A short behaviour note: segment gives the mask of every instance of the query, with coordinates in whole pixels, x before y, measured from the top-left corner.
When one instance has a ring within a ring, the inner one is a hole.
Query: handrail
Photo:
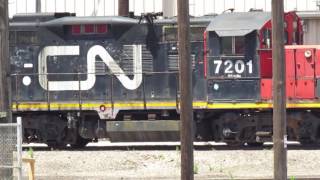
[[[112,114],[113,116],[114,108],[113,93],[114,83],[113,79],[113,75],[111,75],[111,88],[110,97],[112,112]]]
[[[142,81],[143,85],[143,99],[144,109],[146,109],[146,100],[145,87],[145,79],[144,77]]]
[[[46,82],[48,91],[46,92],[47,96],[47,100],[48,110],[49,112],[51,108],[50,107],[50,92],[49,81]]]
[[[78,87],[79,91],[78,89],[79,106],[80,113],[81,115],[82,105],[82,100],[81,95],[82,97],[81,88],[80,73],[78,73],[78,85],[79,89]]]
[[[14,73],[9,75],[12,76],[24,76],[29,75],[33,76],[38,75],[79,75],[86,75],[90,74],[99,75],[110,75],[114,76],[123,74],[128,75],[144,74],[145,75],[162,74],[177,74],[180,72],[176,71],[170,71],[166,72],[151,72],[135,73]]]
[[[176,110],[179,112],[180,111],[179,106],[180,101],[178,100],[180,99],[179,94],[180,94],[179,91],[180,87],[179,80],[179,74],[176,74],[176,82],[177,80],[176,87]]]
[[[219,56],[206,56],[209,58],[245,58],[245,56],[243,55],[223,55]]]
[[[19,92],[20,92],[18,88],[18,78],[17,80],[18,76],[15,76],[15,92],[16,90],[15,95],[16,109],[17,112],[18,110],[18,102]]]
[[[19,103],[22,102],[28,101],[29,100],[25,100],[21,101],[20,94],[21,91],[19,87],[20,86],[18,82],[20,80],[19,76],[28,76],[26,75],[33,76],[56,75],[77,75],[78,77],[77,82],[78,80],[78,90],[79,96],[77,100],[79,104],[79,108],[81,112],[83,107],[82,102],[83,104],[83,93],[81,89],[81,75],[86,75],[89,73],[47,73],[43,74],[37,73],[16,73],[9,76],[12,78],[14,78],[15,82],[15,101],[16,105],[15,107],[18,112],[19,108]],[[174,71],[176,72],[155,72],[139,73],[140,75],[141,73],[144,78],[142,80],[142,86],[140,86],[140,90],[142,90],[142,98],[141,96],[144,105],[144,109],[147,109],[147,98],[146,79],[144,79],[148,76],[157,75],[163,75],[168,76],[174,75],[175,79],[176,79],[177,83],[175,91],[176,101],[177,105],[177,109],[179,109],[178,102],[179,104],[179,89],[178,85],[179,75],[178,71]],[[109,93],[110,97],[106,98],[103,97],[101,100],[105,101],[109,99],[110,100],[112,113],[113,113],[115,108],[114,105],[114,90],[115,84],[116,74],[106,73],[91,73],[94,74],[105,75],[110,77],[110,83],[109,88],[106,88],[107,94]],[[50,80],[49,82],[47,78],[46,85],[48,90],[44,93],[43,100],[46,101],[47,105],[47,110],[51,112],[51,104],[52,102],[50,88]]]

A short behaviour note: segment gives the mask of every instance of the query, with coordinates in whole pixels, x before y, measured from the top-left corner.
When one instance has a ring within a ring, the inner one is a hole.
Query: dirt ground
[[[79,151],[40,151],[34,150],[34,156],[36,160],[36,179],[90,179],[94,180],[99,179],[179,179],[180,169],[180,150],[174,150],[106,150],[97,148],[97,150],[92,149]],[[246,178],[251,178],[255,179],[267,177],[272,177],[273,171],[273,152],[271,148],[261,149],[250,150],[246,149],[234,150],[219,150],[215,149],[197,150],[194,153],[195,163],[194,167],[195,173],[195,179],[223,179]],[[306,176],[320,177],[320,150],[296,150],[288,150],[288,174],[295,177]],[[26,164],[24,167],[24,173],[26,173]]]

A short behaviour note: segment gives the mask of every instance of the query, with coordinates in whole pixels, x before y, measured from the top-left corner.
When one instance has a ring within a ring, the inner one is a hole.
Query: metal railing
[[[11,172],[15,169],[19,170],[18,171],[17,176],[18,180],[22,180],[22,128],[22,124],[21,117],[17,117],[17,123],[0,123],[0,177],[4,179],[13,179],[13,175]],[[9,174],[6,172],[10,172]]]
[[[85,91],[81,89],[81,76],[90,74],[94,74],[96,76],[105,76],[106,80],[110,80],[109,87],[105,89],[108,91],[109,95],[104,97],[103,99],[99,99],[98,101],[106,102],[110,102],[113,111],[115,101],[114,98],[114,92],[116,88],[115,83],[117,80],[116,76],[120,73],[115,74],[109,73],[41,73],[19,73],[17,74],[11,74],[13,85],[13,89],[12,100],[16,105],[16,111],[19,111],[19,104],[25,102],[33,102],[33,100],[23,100],[21,94],[23,82],[19,82],[23,77],[27,76],[31,76],[33,80],[38,80],[42,76],[46,76],[46,82],[47,90],[41,89],[32,89],[39,91],[45,91],[45,96],[43,96],[41,102],[47,103],[47,110],[50,111],[50,104],[53,102],[65,102],[76,101],[79,105],[79,110],[82,111],[82,105],[84,101],[93,101],[90,99],[85,99],[81,93]],[[53,76],[51,75],[59,76],[70,75],[78,78],[77,80],[73,80],[78,82],[78,90],[73,92],[78,92],[78,96],[71,100],[60,100],[56,101],[51,98],[48,76]],[[138,74],[142,74],[142,81],[140,86],[135,90],[130,91],[135,91],[140,90],[142,96],[137,99],[139,101],[143,101],[144,105],[144,108],[146,108],[147,101],[146,88],[146,78],[151,77],[157,75],[169,76],[174,77],[176,82],[175,97],[170,97],[173,99],[175,98],[176,103],[179,104],[179,73],[175,71],[170,72],[144,72]],[[130,76],[135,75],[134,73],[124,73],[125,75]],[[95,84],[93,88],[97,85]],[[87,91],[91,90],[86,90]]]

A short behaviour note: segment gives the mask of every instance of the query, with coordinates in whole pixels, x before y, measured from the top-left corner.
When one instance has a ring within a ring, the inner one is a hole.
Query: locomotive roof
[[[263,25],[271,19],[271,13],[269,12],[238,12],[236,13],[228,13],[222,14],[213,18],[211,22],[207,28],[207,31],[215,31],[218,35],[219,36],[243,36],[255,30],[261,29]]]
[[[133,25],[139,23],[139,19],[135,19],[127,17],[117,16],[92,16],[84,17],[70,16],[55,18],[55,13],[43,13],[39,14],[20,14],[16,15],[12,18],[10,22],[10,26],[43,26],[48,27],[68,25],[89,24],[119,24]],[[203,24],[208,25],[215,16],[204,16],[202,17],[194,17],[190,18],[190,24]],[[158,24],[162,25],[169,24],[177,24],[177,17],[173,18],[165,19],[160,19],[154,20],[154,24]],[[145,23],[144,19],[141,23],[144,24]]]
[[[126,17],[116,16],[106,16],[104,17],[98,16],[94,17],[65,17],[52,20],[45,23],[46,26],[56,26],[69,25],[84,24],[88,24],[92,23],[97,24],[106,24],[104,23],[111,24],[137,24],[138,22],[138,20]]]
[[[209,24],[212,20],[212,19],[216,17],[216,15],[211,15],[209,16],[194,17],[190,17],[190,24]],[[177,17],[173,17],[173,18],[162,19],[158,19],[153,22],[156,24],[177,24]]]
[[[81,17],[69,16],[67,17],[63,17],[45,21],[44,22],[34,21],[36,20],[30,21],[23,21],[24,19],[17,21],[16,22],[14,18],[10,23],[10,26],[47,26],[45,27],[52,26],[61,26],[67,25],[88,24],[93,24],[91,23],[98,24],[126,24],[130,25],[134,24],[138,24],[138,20],[126,17],[116,16],[107,16],[101,17],[103,16],[87,17]]]

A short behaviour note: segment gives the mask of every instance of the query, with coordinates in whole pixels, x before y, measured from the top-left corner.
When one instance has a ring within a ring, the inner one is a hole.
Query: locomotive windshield
[[[210,48],[208,52],[208,73],[210,77],[219,77],[217,78],[225,77],[234,78],[249,77],[253,77],[257,75],[258,71],[256,57],[257,40],[257,31],[253,31],[249,33],[242,36],[220,36],[215,32],[209,32],[209,40],[208,44]]]
[[[232,37],[222,37],[221,40],[221,54],[224,55],[234,55],[232,54],[239,55],[243,55],[245,52],[245,38],[242,36],[236,36]]]

